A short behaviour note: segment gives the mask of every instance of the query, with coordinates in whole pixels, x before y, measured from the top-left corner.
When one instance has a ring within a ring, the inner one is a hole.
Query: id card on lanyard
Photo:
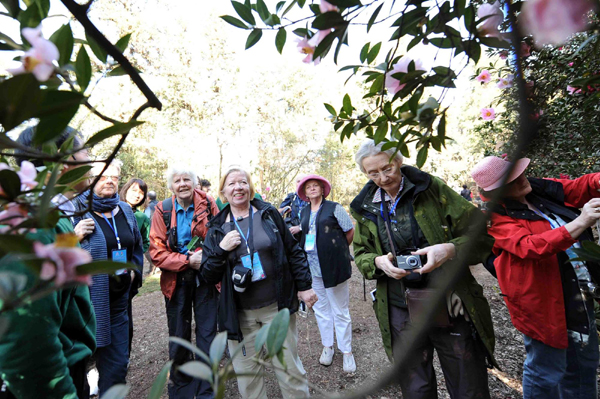
[[[111,209],[111,215],[112,225],[108,220],[104,214],[105,213],[101,214],[115,235],[117,243],[117,250],[113,249],[111,259],[115,262],[127,263],[127,249],[122,249],[120,238],[118,234],[118,231],[114,215]],[[115,272],[116,275],[122,275],[126,273],[128,269],[124,268],[125,269],[120,269]]]
[[[308,233],[306,236],[305,245],[305,251],[310,252],[315,251],[316,247],[316,223],[321,209],[324,203],[321,203],[320,207],[316,212],[314,218],[310,218],[309,222],[309,226]]]
[[[235,218],[231,215],[232,218],[238,231],[245,242],[248,254],[241,256],[241,261],[243,266],[252,270],[252,277],[251,281],[254,282],[267,278],[258,253],[254,252],[253,239],[253,210],[251,206],[250,213],[248,231],[245,236]]]

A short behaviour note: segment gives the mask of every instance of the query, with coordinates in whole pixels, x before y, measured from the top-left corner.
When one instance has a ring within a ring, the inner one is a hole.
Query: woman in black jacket
[[[352,373],[356,371],[356,366],[352,351],[352,327],[349,309],[349,286],[348,281],[351,275],[351,263],[349,247],[354,235],[354,227],[351,219],[340,204],[325,200],[332,188],[328,180],[320,176],[312,174],[304,177],[297,186],[298,197],[304,201],[310,202],[310,206],[304,207],[301,212],[301,231],[300,244],[307,254],[313,282],[313,287],[319,299],[314,308],[323,346],[319,362],[326,367],[332,364],[334,352],[334,330],[337,337],[338,348],[343,354],[343,372]]]
[[[249,174],[242,169],[232,168],[222,177],[219,187],[219,196],[226,206],[211,222],[211,226],[203,246],[203,258],[200,275],[209,284],[222,283],[218,314],[219,330],[228,332],[230,354],[240,352],[232,359],[236,374],[245,376],[238,377],[238,387],[243,398],[266,398],[263,367],[255,361],[255,338],[262,325],[270,323],[281,309],[288,308],[291,314],[289,327],[283,351],[288,373],[296,377],[288,380],[285,372],[276,371],[283,397],[308,397],[308,387],[304,369],[297,353],[297,333],[294,313],[298,310],[298,297],[310,307],[317,299],[311,285],[311,276],[305,254],[289,231],[277,210],[269,204],[253,198],[255,191]],[[245,344],[241,351],[236,350],[243,339]],[[278,359],[274,359],[276,366],[283,368]]]

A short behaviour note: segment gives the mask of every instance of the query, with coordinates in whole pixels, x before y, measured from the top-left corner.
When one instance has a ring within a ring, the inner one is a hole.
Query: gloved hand
[[[464,316],[464,318],[468,321],[470,320],[468,314],[465,310],[462,302],[459,296],[453,291],[448,293],[446,298],[447,302],[447,307],[449,315],[454,318],[460,315]]]

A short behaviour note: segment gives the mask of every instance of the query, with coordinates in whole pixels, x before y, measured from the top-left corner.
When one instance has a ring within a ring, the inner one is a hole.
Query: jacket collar
[[[210,226],[220,228],[226,221],[228,216],[231,212],[231,208],[228,202],[223,209],[210,221]],[[255,198],[250,201],[251,206],[255,207],[261,215],[271,206],[267,203]]]
[[[373,181],[369,180],[358,195],[354,198],[349,207],[356,212],[374,221],[373,215],[378,215],[379,211],[379,207],[376,207],[372,202],[372,200],[378,187]],[[400,170],[403,175],[411,182],[413,183],[415,187],[413,195],[413,200],[422,192],[429,188],[432,180],[431,175],[416,168],[408,165],[403,165]]]

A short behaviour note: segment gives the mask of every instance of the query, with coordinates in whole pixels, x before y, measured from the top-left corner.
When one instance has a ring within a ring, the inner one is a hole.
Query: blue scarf
[[[92,206],[92,210],[95,212],[105,213],[109,212],[113,210],[119,205],[120,199],[118,193],[115,193],[112,197],[108,198],[102,198],[89,190],[84,193],[80,196],[85,200],[86,204],[89,200],[89,195],[91,194],[93,195]]]

